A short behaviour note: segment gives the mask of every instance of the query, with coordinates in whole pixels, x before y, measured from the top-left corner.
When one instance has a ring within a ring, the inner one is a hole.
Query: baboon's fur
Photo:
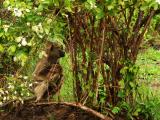
[[[49,94],[53,94],[51,95],[58,93],[60,89],[63,82],[63,73],[62,68],[59,63],[59,58],[64,57],[65,54],[64,53],[61,46],[60,46],[56,43],[54,43],[48,42],[46,46],[46,51],[45,49],[46,54],[37,64],[35,70],[33,74],[34,80],[38,81],[40,83],[35,87],[34,92],[36,97],[36,101],[38,101],[42,99],[42,97],[48,96]]]

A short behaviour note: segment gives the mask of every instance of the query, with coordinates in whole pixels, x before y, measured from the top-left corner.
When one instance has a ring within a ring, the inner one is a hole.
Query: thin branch
[[[129,30],[129,26],[131,22],[133,15],[135,7],[134,9],[134,7],[130,9],[130,14],[128,18],[128,21],[127,26]]]
[[[142,26],[146,24],[148,19],[149,19],[150,15],[149,15],[145,17],[142,21],[140,26],[142,27]],[[155,11],[153,15],[153,17],[160,14],[160,9],[159,9]]]
[[[127,25],[128,27],[128,23],[126,15],[126,10],[125,8],[122,12],[125,20],[125,25]],[[121,9],[123,9],[122,4],[121,7],[120,5]]]

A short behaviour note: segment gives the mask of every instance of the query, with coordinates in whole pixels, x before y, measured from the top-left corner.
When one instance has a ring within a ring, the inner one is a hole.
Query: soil
[[[5,106],[5,111],[0,112],[0,120],[100,120],[100,119],[90,113],[88,113],[85,111],[81,110],[78,108],[71,106],[56,104],[39,104],[28,103],[24,103],[22,106],[22,104],[17,107],[17,106],[11,109],[11,108],[6,109],[6,107]]]

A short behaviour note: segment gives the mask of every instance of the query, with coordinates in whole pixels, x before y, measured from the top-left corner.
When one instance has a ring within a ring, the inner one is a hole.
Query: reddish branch
[[[82,110],[87,111],[85,112],[90,113],[99,118],[103,120],[113,120],[113,119],[98,112],[90,108],[79,103],[75,103],[63,102],[49,102],[47,103],[37,103],[34,105],[50,105],[55,104],[64,105],[76,107],[81,109]]]
[[[133,46],[131,48],[131,56],[130,56],[133,61],[134,62],[135,62],[137,54],[138,54],[139,47],[143,39],[143,37],[147,29],[148,28],[152,18],[155,14],[156,11],[152,10],[149,14],[148,16],[143,19],[142,20],[143,14],[141,13],[137,19],[138,23],[137,22],[134,24],[137,24],[134,31],[135,31],[133,37],[131,37],[131,43],[133,43],[129,45]],[[142,28],[143,27],[143,29],[141,33],[139,33]],[[144,27],[142,26],[141,26],[143,23]],[[145,23],[144,21],[145,19]]]

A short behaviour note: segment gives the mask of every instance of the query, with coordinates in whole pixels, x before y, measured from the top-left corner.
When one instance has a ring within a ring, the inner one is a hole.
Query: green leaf
[[[43,4],[40,4],[38,7],[38,11],[43,11],[44,7]]]
[[[102,9],[98,8],[95,9],[97,13],[96,14],[96,19],[100,19],[104,17],[104,13]]]
[[[154,10],[157,10],[158,8],[158,4],[155,4],[154,6]]]
[[[139,108],[137,108],[135,112],[134,111],[133,116],[138,116],[139,114],[140,111],[141,113],[141,109]]]
[[[135,86],[133,82],[129,82],[129,84],[133,89],[134,87]]]
[[[122,90],[118,92],[118,97],[123,98],[125,97],[125,94]]]
[[[96,3],[96,1],[94,0],[87,0],[85,3],[85,7],[89,10],[97,8]]]
[[[48,5],[51,4],[51,0],[44,0],[43,3],[44,4]]]
[[[0,43],[0,51],[1,53],[4,52],[4,48]]]
[[[144,5],[139,8],[143,11],[144,11],[148,9],[148,6],[146,5]]]
[[[62,35],[63,34],[55,34],[53,39],[56,41],[61,42],[63,42],[63,38],[64,39]]]
[[[14,54],[16,50],[16,47],[17,46],[13,45],[9,47],[7,51],[8,51],[9,55],[13,55]]]
[[[65,9],[69,11],[67,12],[72,12],[71,0],[70,2],[70,0],[66,0],[64,1]]]
[[[55,6],[59,6],[59,0],[53,0],[53,2]],[[67,0],[65,0],[65,1],[66,1]]]
[[[120,108],[119,107],[115,107],[112,109],[112,113],[116,114],[120,112]]]
[[[24,66],[26,61],[27,61],[27,57],[28,58],[26,53],[23,51],[18,51],[17,55],[16,53],[16,57],[17,57],[20,62],[21,60],[21,65]]]
[[[123,78],[120,82],[119,80],[119,84],[122,89],[123,87],[124,89],[125,85]]]
[[[107,8],[108,6],[108,10],[111,10],[115,7],[112,5],[108,5]]]
[[[44,26],[44,30],[47,35],[49,34],[50,30],[50,26]]]

